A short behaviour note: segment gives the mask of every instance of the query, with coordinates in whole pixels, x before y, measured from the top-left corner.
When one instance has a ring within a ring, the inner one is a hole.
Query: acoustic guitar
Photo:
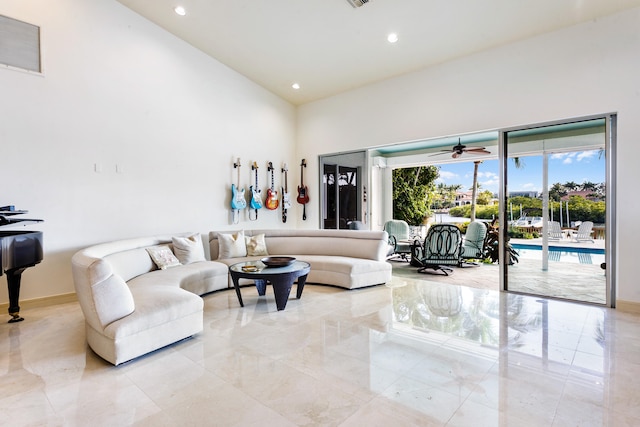
[[[258,178],[258,166],[256,162],[253,162],[252,168],[255,172],[255,187],[250,185],[250,189],[252,196],[250,202],[250,206],[255,212],[255,218],[252,220],[257,220],[258,214],[258,209],[262,208],[261,190],[259,189]],[[251,217],[248,218],[251,220]]]
[[[275,189],[274,182],[274,170],[272,162],[268,162],[268,170],[271,174],[271,187],[267,191],[267,196],[265,201],[265,205],[267,209],[274,210],[278,208],[279,204],[278,193]]]
[[[303,204],[303,220],[306,220],[306,204],[309,202],[308,189],[304,184],[304,168],[306,168],[306,160],[302,158],[301,165],[301,184],[298,188],[298,194],[297,199],[298,203]]]
[[[287,175],[288,171],[288,167],[285,162],[281,170],[284,175],[284,187],[281,187],[282,201],[282,220],[285,224],[287,220],[287,210],[291,208],[290,195],[288,191],[288,179]]]

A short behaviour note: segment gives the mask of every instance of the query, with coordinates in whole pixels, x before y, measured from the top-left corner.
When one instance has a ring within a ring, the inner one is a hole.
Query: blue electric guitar
[[[232,183],[232,190],[231,207],[235,214],[240,210],[246,208],[245,189],[240,187],[240,169],[241,165],[240,162],[240,158],[238,158],[236,163],[233,164],[235,169],[237,169],[237,186]]]
[[[255,218],[252,220],[256,220],[258,216],[258,209],[262,208],[261,191],[259,188],[258,179],[258,166],[256,162],[253,162],[252,168],[255,172],[255,187],[250,185],[250,189],[252,196],[250,202],[250,206],[255,212]],[[248,218],[252,221],[251,217]]]

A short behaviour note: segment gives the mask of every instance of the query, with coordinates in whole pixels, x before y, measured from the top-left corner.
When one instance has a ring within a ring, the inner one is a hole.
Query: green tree
[[[443,183],[439,183],[436,187],[432,206],[437,209],[449,208],[453,206],[456,198],[456,192],[463,186],[460,184],[447,185]]]
[[[477,197],[477,204],[480,205],[489,205],[489,204],[493,198],[493,194],[492,192],[488,190],[483,190],[485,191],[480,192]]]
[[[393,191],[393,218],[406,221],[410,225],[422,225],[431,212],[429,207],[435,194],[435,181],[439,176],[439,168],[435,166],[418,166],[420,167],[394,169],[392,173]]]
[[[552,185],[552,186],[549,190],[549,199],[555,201],[559,202],[562,198],[562,197],[566,196],[568,192],[565,186],[559,183],[556,183]]]
[[[569,191],[575,191],[579,189],[580,187],[580,185],[575,182],[571,181],[564,183],[564,187]]]

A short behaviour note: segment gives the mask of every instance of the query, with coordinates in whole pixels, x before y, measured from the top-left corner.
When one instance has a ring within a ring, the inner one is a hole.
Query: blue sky
[[[573,181],[579,184],[586,181],[597,183],[605,183],[605,157],[597,150],[553,154],[549,156],[549,186],[558,182],[562,184],[569,181]],[[509,191],[542,191],[542,156],[521,157],[521,162],[525,165],[520,169],[516,169],[511,161],[509,168]],[[473,181],[473,162],[460,162],[440,165],[440,177],[436,182],[441,182],[447,185],[462,184],[464,191],[470,189]],[[499,185],[498,172],[498,160],[487,160],[480,164],[478,171],[478,181],[481,186],[481,190],[489,190],[497,194]]]

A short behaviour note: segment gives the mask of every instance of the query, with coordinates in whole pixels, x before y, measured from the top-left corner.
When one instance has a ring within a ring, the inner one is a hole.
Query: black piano
[[[0,276],[6,272],[8,286],[9,304],[8,312],[11,317],[9,323],[18,322],[24,320],[19,314],[19,297],[21,276],[25,269],[32,267],[43,260],[43,234],[39,231],[22,231],[0,230],[0,257],[1,261]],[[25,225],[43,221],[39,219],[28,219],[15,217],[28,212],[21,210],[15,210],[14,206],[2,206],[0,210],[0,228],[18,225]]]

